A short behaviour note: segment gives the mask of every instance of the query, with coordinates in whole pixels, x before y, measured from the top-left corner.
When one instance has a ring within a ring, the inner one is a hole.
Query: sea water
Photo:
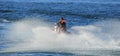
[[[49,3],[51,2],[46,3],[42,2],[0,2],[0,56],[120,56],[120,10],[120,3],[99,3],[79,2],[61,2],[57,3],[55,2]],[[64,17],[66,21],[67,25],[67,31],[71,34],[57,33],[52,30],[54,26],[54,23],[58,22],[61,17]]]

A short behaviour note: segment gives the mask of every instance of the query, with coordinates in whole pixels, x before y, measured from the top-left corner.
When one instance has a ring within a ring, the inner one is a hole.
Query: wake
[[[71,34],[65,34],[63,33],[59,34],[51,30],[52,29],[48,24],[43,22],[44,21],[38,20],[23,20],[16,22],[12,23],[10,30],[11,28],[11,30],[8,35],[7,34],[6,40],[12,42],[7,46],[9,47],[4,49],[0,52],[24,52],[31,51],[52,52],[72,52],[82,50],[103,50],[107,49],[106,50],[120,49],[119,45],[120,37],[119,39],[120,35],[119,29],[120,31],[120,25],[119,27],[120,22],[116,20],[111,20],[99,22],[92,24],[94,25],[78,26],[74,26],[67,30],[71,32]]]

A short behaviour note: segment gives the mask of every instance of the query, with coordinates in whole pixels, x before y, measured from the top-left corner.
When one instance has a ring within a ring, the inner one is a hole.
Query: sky
[[[1,1],[9,1],[22,2],[120,2],[120,0],[0,0]]]

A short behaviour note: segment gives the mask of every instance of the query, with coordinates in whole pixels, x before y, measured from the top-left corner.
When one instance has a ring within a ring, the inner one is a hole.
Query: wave
[[[0,10],[0,13],[6,13],[15,12],[13,10]]]
[[[0,18],[0,23],[7,23],[12,22],[6,19]]]

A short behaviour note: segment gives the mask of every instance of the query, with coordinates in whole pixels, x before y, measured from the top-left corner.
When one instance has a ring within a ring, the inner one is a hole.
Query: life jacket
[[[66,23],[65,20],[61,20],[61,23]]]

